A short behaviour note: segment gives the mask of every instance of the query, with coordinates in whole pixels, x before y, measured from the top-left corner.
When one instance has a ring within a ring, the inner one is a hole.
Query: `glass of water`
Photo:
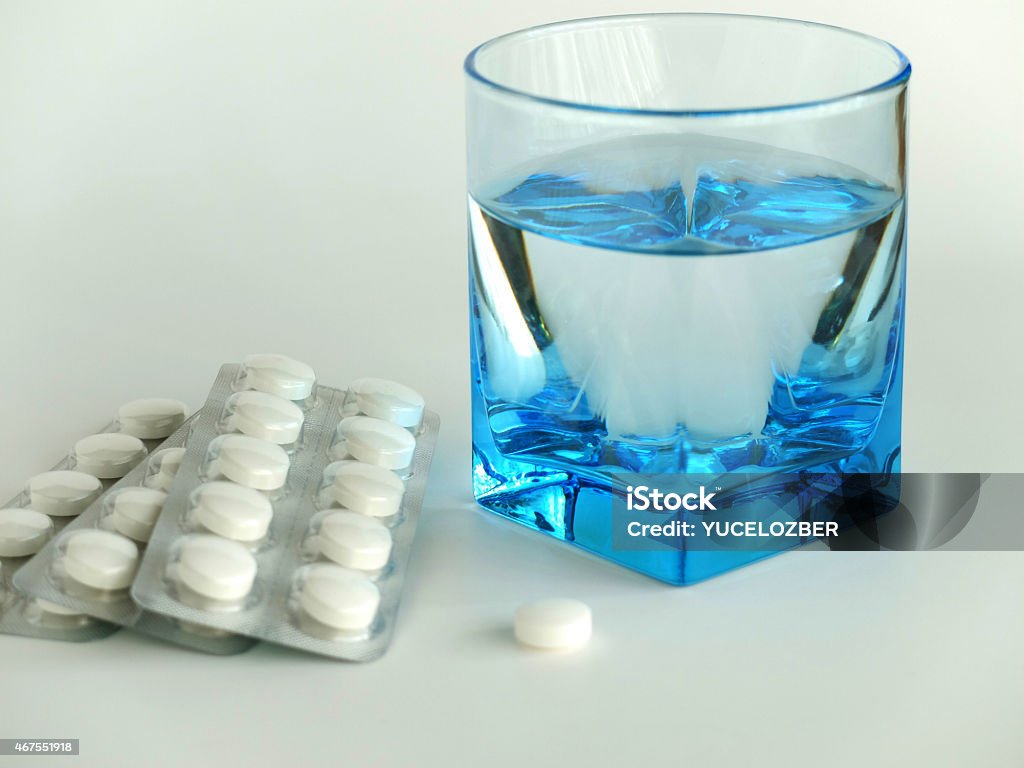
[[[829,487],[828,477],[860,473],[891,476],[899,470],[905,271],[906,90],[911,67],[902,53],[883,41],[844,29],[784,19],[716,14],[654,14],[567,21],[517,32],[483,43],[466,58],[474,495],[484,508],[671,583],[687,584],[804,541],[778,539],[752,548],[666,535],[638,544],[624,528],[631,522],[632,488],[699,484],[737,519],[811,519],[826,506],[809,488]],[[658,510],[660,522],[683,521],[711,510]]]

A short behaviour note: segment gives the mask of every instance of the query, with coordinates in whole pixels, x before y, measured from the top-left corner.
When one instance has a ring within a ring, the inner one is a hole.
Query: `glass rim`
[[[840,26],[804,20],[755,14],[680,12],[614,14],[550,22],[509,32],[487,40],[473,48],[464,59],[464,72],[471,79],[500,92],[544,105],[601,113],[652,117],[718,117],[740,115],[751,115],[817,108],[889,90],[905,84],[909,80],[912,68],[909,60],[899,48],[880,38]],[[591,22],[606,23],[630,19],[709,18],[713,17],[782,22],[790,24],[840,32],[880,45],[895,54],[897,69],[895,74],[883,81],[862,88],[815,100],[748,107],[709,109],[649,109],[633,107],[623,107],[548,97],[503,84],[487,77],[477,68],[477,57],[484,49],[513,39]]]

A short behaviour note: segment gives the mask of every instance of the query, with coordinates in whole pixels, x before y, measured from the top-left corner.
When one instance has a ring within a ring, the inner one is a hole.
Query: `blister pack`
[[[50,470],[32,477],[23,491],[0,509],[0,633],[73,641],[84,641],[102,638],[117,630],[116,626],[62,604],[23,594],[15,583],[18,572],[30,564],[37,553],[87,509],[101,501],[112,484],[127,474],[167,437],[185,422],[188,410],[182,402],[168,399],[145,399],[132,401],[121,406],[112,423],[101,432],[78,440],[67,457]]]
[[[193,429],[181,468],[169,494],[132,589],[135,600],[146,609],[188,623],[262,639],[338,659],[367,662],[386,651],[394,626],[404,573],[422,501],[439,421],[412,389],[381,379],[360,379],[344,391],[318,385],[310,367],[280,356],[252,356],[243,363],[223,366]]]
[[[224,655],[244,652],[256,642],[250,638],[181,624],[167,617],[143,611],[131,598],[130,589],[146,546],[164,506],[167,494],[184,458],[187,439],[197,415],[184,424],[152,453],[76,517],[17,572],[13,582],[20,593],[34,599],[197,650]]]

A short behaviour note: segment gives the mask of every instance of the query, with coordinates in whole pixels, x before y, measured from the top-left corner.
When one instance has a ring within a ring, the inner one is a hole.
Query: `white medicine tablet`
[[[62,470],[41,473],[31,478],[29,482],[30,505],[34,510],[56,517],[65,517],[78,515],[91,505],[102,493],[102,482],[94,476],[83,472]]]
[[[399,511],[405,488],[404,482],[392,472],[383,468],[355,461],[344,461],[330,465],[326,471],[333,474],[330,492],[334,500],[342,507],[371,517],[390,517]]]
[[[293,443],[299,438],[304,419],[303,411],[293,402],[277,396],[258,391],[244,391],[232,395],[226,403],[228,410],[227,429],[282,445]]]
[[[581,601],[569,599],[546,599],[522,605],[515,612],[514,630],[516,639],[522,644],[533,648],[549,650],[570,650],[580,648],[589,641],[592,631],[591,609]]]
[[[215,481],[200,485],[192,494],[192,514],[195,522],[213,533],[226,538],[244,542],[258,541],[266,535],[273,516],[273,506],[269,499],[258,491],[231,482]]]
[[[43,513],[27,508],[0,509],[0,557],[25,557],[34,554],[40,550],[53,534],[54,528],[52,521]]]
[[[211,452],[215,452],[216,472],[230,480],[250,488],[267,491],[279,489],[285,484],[290,464],[288,454],[279,445],[263,440],[242,435],[226,435],[215,439],[210,445]]]
[[[147,477],[144,483],[151,488],[164,491],[168,491],[180,468],[186,454],[186,449],[181,447],[163,449],[156,453],[150,458]]]
[[[109,501],[110,520],[116,531],[138,542],[148,543],[168,495],[164,491],[143,487],[130,487],[117,492]]]
[[[407,430],[393,423],[377,418],[362,416],[355,416],[343,419],[338,425],[336,435],[336,449],[347,454],[360,461],[393,470],[405,469],[412,461],[416,446],[415,437]]]
[[[119,479],[129,472],[146,454],[146,447],[139,438],[130,435],[118,433],[102,433],[83,438],[75,444],[74,451],[75,469],[101,479]]]
[[[209,534],[197,534],[188,537],[181,545],[178,558],[178,578],[187,588],[200,595],[213,600],[230,601],[240,600],[249,594],[254,583],[257,571],[257,560],[242,544]]]
[[[360,570],[371,571],[381,569],[387,564],[392,548],[392,537],[388,528],[378,520],[352,511],[344,510],[328,514],[321,522],[318,539],[320,551],[325,557],[344,567]]]
[[[167,438],[184,423],[187,416],[187,406],[180,401],[161,398],[151,398],[131,401],[122,405],[117,411],[117,422],[121,432],[146,440]]]
[[[302,609],[311,617],[322,624],[339,630],[350,631],[364,630],[372,624],[380,604],[380,593],[376,585],[363,575],[332,564],[316,564],[310,566],[305,576],[299,600]]]
[[[34,601],[35,606],[45,613],[62,617],[86,617],[86,615],[74,609],[49,601],[37,597]]]
[[[123,535],[103,530],[88,529],[75,531],[68,536],[64,545],[63,565],[68,577],[84,585],[100,590],[117,590],[129,588],[134,578],[139,562],[139,553],[136,544]]]
[[[254,354],[245,358],[243,362],[244,387],[281,397],[288,400],[297,401],[304,400],[311,395],[316,381],[315,371],[307,364],[280,354]]]
[[[350,384],[349,390],[355,397],[355,402],[358,412],[370,417],[379,418],[409,428],[418,426],[422,419],[425,404],[423,398],[419,393],[407,386],[397,382],[378,378],[361,378]]]

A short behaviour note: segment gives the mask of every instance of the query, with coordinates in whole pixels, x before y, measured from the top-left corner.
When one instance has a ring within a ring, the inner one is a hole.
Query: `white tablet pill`
[[[116,492],[109,499],[110,521],[116,531],[138,542],[148,543],[168,495],[163,491],[144,487],[130,487]]]
[[[169,490],[172,483],[177,475],[186,454],[186,449],[182,447],[164,449],[154,454],[150,459],[148,467],[147,477],[144,482],[148,487],[163,491]]]
[[[62,617],[86,617],[86,615],[74,609],[49,601],[37,597],[34,601],[35,606],[45,613]]]
[[[356,411],[370,417],[379,418],[409,428],[418,426],[422,419],[425,404],[422,396],[413,389],[397,382],[376,378],[361,378],[352,383],[349,388],[349,392],[354,395]],[[352,415],[347,408],[344,415]]]
[[[288,455],[279,445],[263,440],[242,435],[225,435],[213,440],[210,445],[212,473],[222,475],[228,479],[245,486],[259,490],[275,490],[282,487],[286,481],[290,463]]]
[[[102,483],[98,478],[84,472],[63,470],[41,473],[31,478],[29,482],[30,505],[34,510],[56,517],[65,517],[78,515],[91,505],[102,493]]]
[[[117,590],[129,588],[138,568],[139,554],[137,545],[125,536],[112,532],[94,529],[88,529],[71,532],[65,541],[63,564],[68,577],[84,585],[100,590]]]
[[[277,396],[258,391],[245,391],[233,394],[226,403],[228,414],[224,424],[226,429],[282,445],[293,443],[299,438],[304,419],[303,411],[293,402]]]
[[[387,563],[392,549],[392,537],[388,528],[378,520],[355,512],[345,510],[328,514],[321,522],[318,539],[320,552],[327,558],[344,567],[367,571],[382,569]]]
[[[23,557],[35,554],[41,549],[53,534],[54,530],[53,522],[44,514],[33,509],[21,508],[0,509],[0,557]]]
[[[295,401],[304,400],[311,395],[316,381],[315,372],[309,365],[283,355],[275,354],[253,354],[243,360],[243,386],[252,389],[281,397],[285,399]]]
[[[330,465],[325,472],[333,478],[330,488],[330,495],[338,505],[350,510],[375,517],[388,517],[395,514],[399,511],[405,488],[403,481],[392,472],[383,468],[355,461],[343,461]]]
[[[269,499],[258,491],[231,482],[215,481],[203,484],[194,491],[192,498],[192,515],[195,522],[215,534],[238,541],[249,542],[258,541],[266,535],[273,516],[273,506]]]
[[[131,401],[121,406],[117,413],[117,421],[120,431],[144,440],[167,438],[183,424],[187,416],[187,406],[180,401],[161,398],[151,398]]]
[[[178,559],[178,577],[183,585],[197,594],[213,600],[228,601],[240,600],[249,594],[254,583],[257,571],[257,560],[242,544],[209,534],[196,534],[186,538],[180,548]]]
[[[146,447],[139,438],[130,435],[118,433],[102,433],[80,439],[75,445],[74,452],[75,469],[101,479],[118,479],[128,473],[146,454]]]
[[[299,600],[301,607],[307,614],[320,623],[338,630],[355,631],[368,628],[375,618],[380,602],[380,593],[376,585],[363,575],[332,564],[316,564],[310,566],[305,576]]]
[[[589,641],[592,631],[591,609],[583,602],[570,599],[547,599],[526,604],[518,608],[515,613],[514,629],[516,639],[522,644],[533,648],[549,650],[570,650],[580,648]]]
[[[363,416],[356,416],[343,419],[338,425],[333,450],[334,456],[338,458],[349,456],[360,461],[393,470],[404,469],[411,464],[416,446],[415,437],[407,430],[395,424],[381,419]]]

